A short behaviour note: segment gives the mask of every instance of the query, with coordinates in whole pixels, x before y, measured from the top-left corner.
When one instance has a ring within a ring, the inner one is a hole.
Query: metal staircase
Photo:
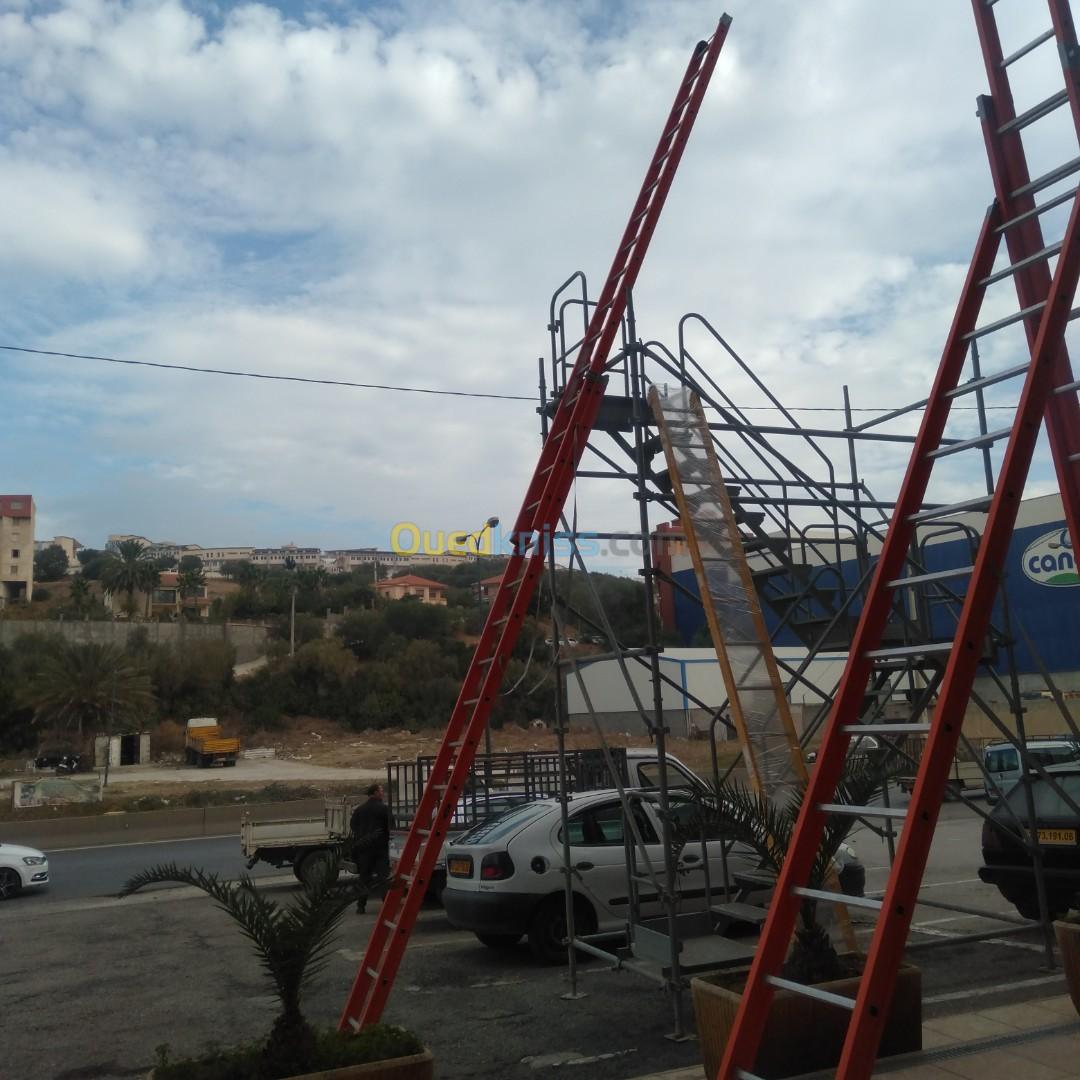
[[[1080,270],[1080,205],[1076,188],[1053,192],[1062,181],[1080,171],[1078,156],[1031,180],[1024,157],[1023,132],[1060,108],[1069,107],[1075,132],[1080,133],[1080,54],[1067,0],[1048,0],[1051,29],[1007,56],[1002,51],[991,0],[974,0],[975,15],[992,93],[978,103],[997,197],[984,221],[890,527],[881,552],[792,843],[786,859],[719,1074],[725,1080],[751,1080],[775,992],[779,988],[817,999],[851,1014],[836,1076],[845,1080],[870,1078],[957,743],[976,671],[984,659],[993,604],[1003,578],[1005,557],[1041,426],[1044,419],[1071,535],[1080,542],[1080,403],[1064,340]],[[821,895],[806,885],[828,816],[837,813],[900,821],[902,832],[856,998],[848,998],[784,980],[779,975],[802,902]],[[927,739],[908,808],[838,806],[834,797],[851,738],[875,731],[875,725],[858,723],[860,704],[874,671],[913,659],[937,660],[944,668],[930,722],[907,725]],[[969,580],[953,640],[886,647],[881,639],[898,593],[946,579]],[[920,528],[974,512],[987,514],[973,564],[930,575],[905,573],[906,558]],[[925,505],[933,474],[988,446],[1004,449],[993,494],[932,507]],[[953,403],[967,395],[1020,382],[1010,425],[949,443],[944,440]],[[1017,115],[1008,78],[1010,65],[1052,43],[1064,69],[1064,88]],[[1030,351],[1030,361],[983,374],[967,369],[972,342],[1022,324]],[[985,296],[995,285],[1013,282],[1019,303],[1015,312],[978,324]],[[1061,239],[1046,243],[1039,222],[1056,206],[1071,207]],[[995,261],[1004,238],[1009,263],[995,270]]]

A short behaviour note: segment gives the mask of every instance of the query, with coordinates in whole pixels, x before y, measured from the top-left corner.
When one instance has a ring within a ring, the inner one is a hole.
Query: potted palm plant
[[[280,1011],[265,1041],[213,1052],[197,1059],[169,1062],[167,1048],[160,1048],[152,1080],[280,1080],[284,1078],[332,1080],[432,1080],[433,1056],[412,1033],[391,1025],[372,1025],[354,1036],[314,1028],[300,1010],[303,992],[327,962],[344,913],[357,901],[360,891],[357,882],[338,883],[337,859],[328,857],[307,885],[284,906],[259,893],[248,874],[231,883],[196,868],[164,864],[145,870],[126,881],[119,896],[125,897],[149,885],[174,882],[201,888],[234,920],[257,954],[280,1003]]]
[[[844,1039],[849,1013],[803,995],[777,989],[754,1073],[772,1080],[836,1066]],[[724,785],[696,798],[699,817],[683,826],[690,835],[704,823],[734,841],[752,847],[763,868],[778,876],[790,845],[806,788],[796,791],[783,806],[737,783]],[[783,973],[785,978],[854,999],[863,965],[860,956],[838,953],[820,916],[818,901],[807,899],[801,905],[799,922]],[[707,1075],[716,1075],[738,1010],[748,970],[691,980],[697,1025]],[[921,1050],[921,971],[905,964],[900,971],[879,1052],[882,1056]],[[835,802],[855,806],[867,806],[888,775],[877,755],[860,755],[852,759],[836,792]],[[829,889],[847,837],[857,819],[843,814],[829,817],[807,886],[816,890]]]
[[[1080,1014],[1080,916],[1070,915],[1064,918],[1055,920],[1053,924],[1070,997],[1076,1010]]]

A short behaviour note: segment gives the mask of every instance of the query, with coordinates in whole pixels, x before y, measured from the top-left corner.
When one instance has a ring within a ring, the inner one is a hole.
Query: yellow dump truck
[[[228,767],[235,766],[240,748],[239,739],[223,737],[217,719],[205,717],[188,719],[187,726],[185,748],[186,763],[203,768],[218,764]]]

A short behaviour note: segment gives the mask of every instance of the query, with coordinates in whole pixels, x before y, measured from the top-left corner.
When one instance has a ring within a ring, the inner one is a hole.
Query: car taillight
[[[514,865],[507,851],[486,854],[481,861],[480,877],[484,880],[501,880],[511,877],[514,872]]]

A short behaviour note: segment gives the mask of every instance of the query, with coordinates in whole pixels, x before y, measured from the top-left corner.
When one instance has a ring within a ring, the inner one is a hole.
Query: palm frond
[[[286,1012],[298,1012],[302,990],[324,968],[345,911],[355,902],[362,889],[360,881],[337,884],[339,860],[327,857],[313,882],[283,907],[261,893],[249,875],[243,874],[237,881],[223,881],[215,874],[173,863],[160,864],[137,873],[124,884],[118,896],[126,897],[152,884],[177,883],[193,886],[205,892],[236,922],[242,933],[251,943]]]

